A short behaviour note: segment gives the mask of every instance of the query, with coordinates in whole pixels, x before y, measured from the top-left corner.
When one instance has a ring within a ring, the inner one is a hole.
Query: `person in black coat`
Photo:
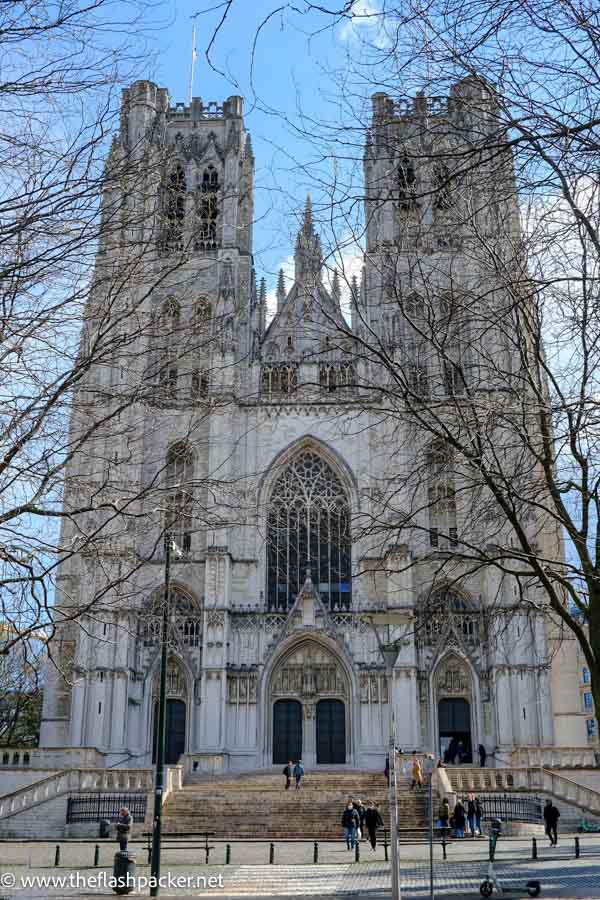
[[[370,843],[373,851],[375,851],[377,844],[377,829],[382,828],[384,824],[379,811],[376,805],[373,801],[369,801],[364,816],[364,822],[369,838]]]
[[[116,824],[117,839],[120,848],[120,852],[127,852],[128,848],[128,842],[131,832],[131,828],[133,820],[129,810],[127,807],[122,807]]]
[[[293,773],[293,762],[290,760],[284,768],[283,773],[286,779],[285,790],[289,790]]]
[[[353,849],[356,843],[357,837],[357,831],[360,825],[360,819],[358,814],[351,801],[349,801],[342,815],[341,823],[345,831],[346,844],[348,850]]]
[[[551,800],[547,800],[544,810],[544,817],[546,828],[546,832],[550,840],[550,846],[557,846],[557,825],[560,814],[559,810],[553,805]]]
[[[451,823],[457,838],[464,838],[464,833],[466,818],[465,809],[460,800],[457,800],[452,816],[452,821]]]
[[[484,745],[480,743],[478,747],[478,751],[480,760],[480,767],[485,767],[486,763],[487,756],[487,752]]]

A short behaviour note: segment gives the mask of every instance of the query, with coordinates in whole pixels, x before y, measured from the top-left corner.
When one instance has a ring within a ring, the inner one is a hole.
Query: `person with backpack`
[[[360,823],[359,815],[352,802],[348,801],[341,820],[342,827],[344,827],[347,850],[354,849],[357,839],[357,834]]]
[[[299,760],[294,767],[293,773],[295,780],[295,787],[296,791],[300,790],[301,783],[305,773],[305,771],[301,760]]]
[[[285,790],[289,790],[291,783],[292,776],[293,772],[293,763],[290,759],[286,765],[283,770],[283,774],[286,780],[285,785]]]

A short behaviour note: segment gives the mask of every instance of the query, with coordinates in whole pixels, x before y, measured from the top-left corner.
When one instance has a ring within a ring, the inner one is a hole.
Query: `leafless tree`
[[[543,612],[578,641],[589,669],[597,718],[600,713],[600,460],[599,431],[600,349],[598,275],[600,256],[598,173],[600,150],[600,17],[594,3],[491,2],[487,0],[363,3],[351,2],[275,6],[257,30],[255,49],[282,14],[312,35],[348,22],[357,26],[339,72],[329,72],[329,85],[338,84],[339,126],[313,118],[307,132],[310,109],[292,123],[307,139],[307,181],[313,159],[323,194],[319,205],[323,229],[331,225],[328,264],[343,271],[351,253],[366,254],[370,282],[361,290],[347,273],[347,290],[352,299],[353,333],[331,321],[341,340],[354,339],[356,388],[389,425],[391,447],[386,483],[379,486],[380,500],[359,524],[401,568],[416,564],[393,550],[405,543],[417,549],[418,564],[429,563],[432,579],[457,580],[484,567],[517,584],[515,605]],[[221,4],[222,17],[206,49],[215,66],[217,44],[236,8],[233,2]],[[366,190],[361,169],[364,133],[370,129],[365,154]],[[368,94],[376,94],[373,120],[367,110]],[[322,160],[334,160],[328,186]]]
[[[159,426],[156,414],[182,397],[176,381],[186,366],[186,403],[197,411],[186,436],[192,445],[197,439],[198,421],[219,403],[208,398],[208,369],[191,369],[222,338],[220,324],[209,308],[197,308],[191,330],[168,300],[170,290],[180,289],[191,246],[185,240],[163,253],[177,228],[177,214],[166,178],[168,150],[160,136],[111,141],[118,132],[122,89],[151,65],[149,33],[161,25],[158,3],[67,0],[50,5],[34,0],[5,5],[0,13],[0,48],[5,76],[0,87],[3,123],[0,135],[0,391],[0,621],[5,629],[0,652],[5,658],[50,637],[62,625],[61,640],[47,645],[49,654],[68,675],[72,641],[67,626],[132,596],[131,576],[161,547],[161,536],[145,539],[144,520],[160,532],[176,526],[186,532],[205,522],[209,491],[216,489],[205,473],[181,480],[182,459],[157,458],[154,467],[146,450]],[[75,587],[74,574],[87,580],[84,603]],[[138,476],[143,455],[149,468],[141,482]],[[150,203],[158,196],[165,200],[157,208]]]

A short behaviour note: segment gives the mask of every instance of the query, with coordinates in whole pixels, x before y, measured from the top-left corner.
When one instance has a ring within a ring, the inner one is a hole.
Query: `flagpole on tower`
[[[192,33],[192,52],[190,72],[189,91],[189,102],[191,105],[192,99],[194,82],[195,72],[195,65],[197,56],[196,47],[196,24],[194,21]]]

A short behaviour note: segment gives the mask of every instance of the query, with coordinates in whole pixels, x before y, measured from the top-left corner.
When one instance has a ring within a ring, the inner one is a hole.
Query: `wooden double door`
[[[316,703],[316,734],[316,762],[320,765],[346,764],[346,714],[344,701],[336,699],[322,699]],[[303,757],[303,745],[304,735],[302,702],[294,699],[282,699],[275,702],[273,710],[273,764],[284,764],[291,760],[295,762]]]

